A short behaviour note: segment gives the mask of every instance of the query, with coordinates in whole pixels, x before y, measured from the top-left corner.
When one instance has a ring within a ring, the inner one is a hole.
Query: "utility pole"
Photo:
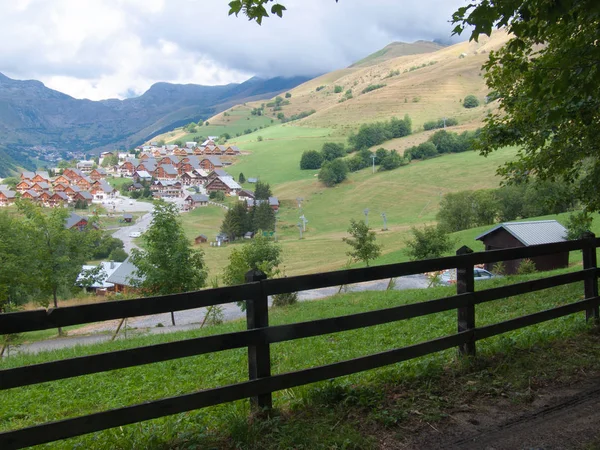
[[[304,213],[303,215],[299,217],[302,220],[303,228],[304,233],[306,230],[306,225],[308,222],[307,218],[306,220]]]
[[[302,208],[302,204],[303,198],[299,197],[297,198],[296,199],[298,204],[298,208],[300,209]]]
[[[443,128],[446,129],[446,117],[444,117],[443,120],[444,124]]]
[[[367,209],[364,209],[365,219],[366,217],[365,222],[368,227],[368,220],[369,208],[365,208]]]
[[[385,212],[382,212],[381,215],[383,219],[383,231],[387,231],[387,220]]]
[[[303,224],[299,222],[298,221],[297,226],[299,230],[300,236],[300,240],[303,239]]]
[[[375,160],[377,157],[376,155],[372,155],[371,157],[373,161],[372,170],[373,175],[375,172]]]

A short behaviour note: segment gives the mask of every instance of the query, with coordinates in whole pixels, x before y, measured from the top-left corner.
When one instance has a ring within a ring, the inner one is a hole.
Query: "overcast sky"
[[[157,81],[214,85],[242,81],[254,75],[265,77],[278,76],[313,75],[344,67],[393,41],[412,42],[416,40],[449,39],[452,26],[448,22],[453,11],[464,4],[466,0],[341,0],[336,4],[334,0],[280,0],[288,9],[283,19],[269,18],[260,26],[243,18],[228,17],[228,0],[0,0],[0,71],[11,78],[40,80],[50,87],[75,97],[92,99],[123,98],[141,94]]]

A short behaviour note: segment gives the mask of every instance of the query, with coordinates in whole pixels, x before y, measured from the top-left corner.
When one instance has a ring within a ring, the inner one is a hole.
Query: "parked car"
[[[133,231],[129,233],[129,237],[133,238],[137,238],[141,237],[142,233],[139,231]]]
[[[443,272],[440,276],[440,284],[445,285],[451,285],[456,283],[456,269],[450,269]],[[494,274],[484,269],[478,268],[474,268],[474,281],[486,280],[499,277],[499,275]]]

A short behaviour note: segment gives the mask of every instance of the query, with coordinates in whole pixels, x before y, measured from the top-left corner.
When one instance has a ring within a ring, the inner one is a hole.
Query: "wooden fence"
[[[0,314],[0,334],[16,333],[204,307],[238,301],[247,301],[247,330],[110,352],[8,369],[0,370],[0,389],[8,389],[89,374],[244,347],[248,349],[248,381],[73,418],[0,433],[0,449],[10,449],[39,444],[237,400],[250,398],[254,408],[271,408],[273,392],[372,369],[456,347],[462,354],[475,355],[476,341],[585,310],[587,320],[599,321],[598,274],[595,251],[600,242],[589,232],[583,239],[552,244],[475,253],[466,247],[460,249],[456,256],[381,266],[267,280],[261,273],[249,273],[244,285],[166,296],[44,310]],[[457,294],[449,297],[373,311],[294,324],[268,326],[268,296],[278,294],[436,271],[457,268]],[[457,333],[417,344],[340,362],[271,376],[270,344],[377,325],[422,316],[457,309]],[[477,264],[533,257],[582,249],[583,270],[474,292],[473,266]],[[475,306],[482,303],[584,280],[584,299],[558,307],[478,328],[475,322]]]

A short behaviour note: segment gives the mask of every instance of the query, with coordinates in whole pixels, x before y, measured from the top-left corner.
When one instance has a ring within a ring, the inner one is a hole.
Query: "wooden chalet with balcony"
[[[164,165],[159,165],[155,172],[155,177],[159,180],[174,180],[178,177],[178,172],[175,166],[166,164]]]
[[[231,177],[217,177],[208,182],[206,186],[206,192],[212,192],[221,191],[227,195],[236,195],[239,190],[241,190],[241,186]]]
[[[94,181],[98,181],[106,178],[107,174],[106,170],[103,168],[96,168],[91,171],[89,175],[89,178]]]
[[[16,192],[11,190],[0,190],[0,207],[3,207],[8,206],[12,204],[16,201]]]

